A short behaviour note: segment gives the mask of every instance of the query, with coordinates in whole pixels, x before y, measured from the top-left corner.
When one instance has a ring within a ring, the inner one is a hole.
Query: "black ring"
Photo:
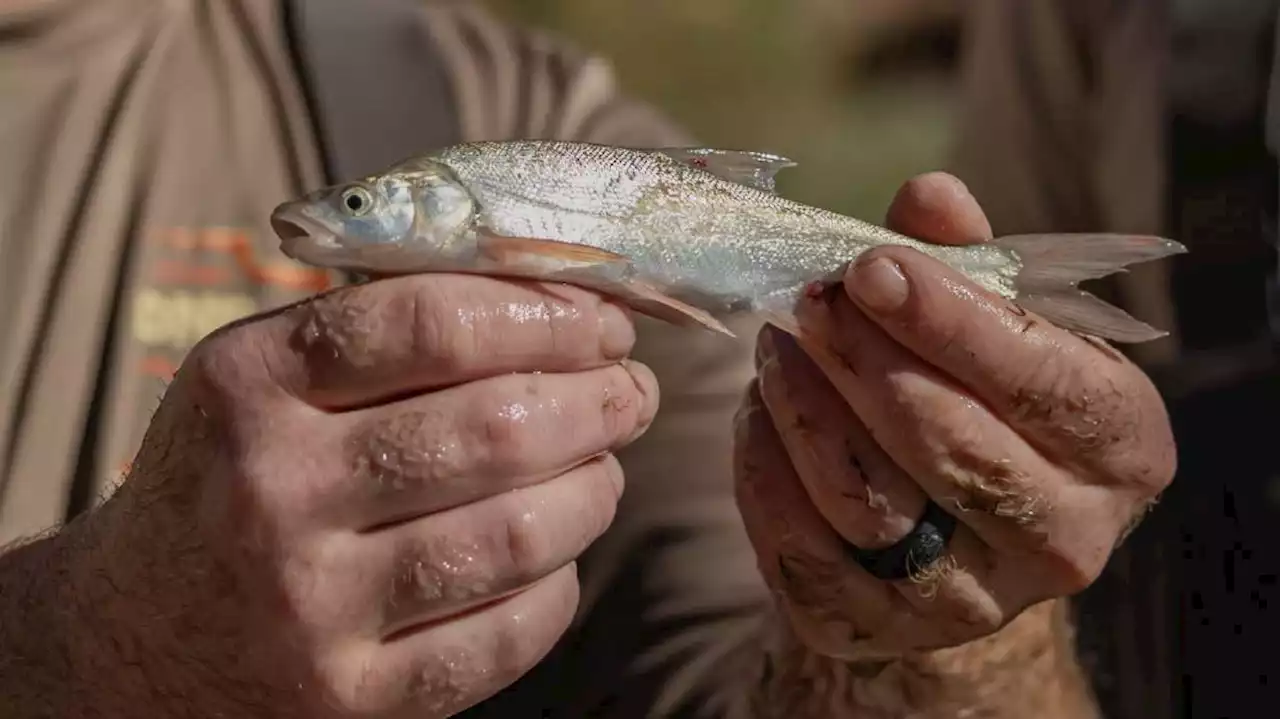
[[[878,579],[889,581],[908,579],[913,573],[929,567],[944,556],[956,525],[956,519],[933,501],[929,501],[916,525],[908,535],[892,546],[874,550],[862,549],[846,542],[849,553],[865,570]]]

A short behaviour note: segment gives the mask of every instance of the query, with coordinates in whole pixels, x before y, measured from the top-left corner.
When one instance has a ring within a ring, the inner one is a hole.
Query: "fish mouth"
[[[273,213],[270,219],[270,225],[280,240],[281,251],[292,259],[300,259],[307,254],[308,249],[332,248],[336,246],[336,237],[326,228],[304,216],[281,208]]]

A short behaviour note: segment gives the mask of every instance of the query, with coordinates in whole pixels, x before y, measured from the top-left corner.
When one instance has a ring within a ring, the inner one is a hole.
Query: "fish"
[[[798,337],[797,303],[818,288],[839,282],[845,268],[867,250],[886,245],[907,246],[947,264],[979,286],[1067,330],[1122,343],[1142,343],[1167,335],[1077,286],[1080,282],[1125,271],[1128,266],[1187,252],[1182,243],[1156,236],[1098,233],[1025,234],[1004,236],[973,246],[945,246],[917,240],[861,220],[783,197],[776,187],[777,174],[798,164],[784,156],[758,151],[692,147],[644,149],[549,139],[458,143],[400,161],[375,174],[316,190],[277,205],[269,220],[285,255],[304,264],[367,276],[451,272],[568,283],[611,295],[639,312],[679,326],[696,327],[732,336],[723,319],[749,312]]]

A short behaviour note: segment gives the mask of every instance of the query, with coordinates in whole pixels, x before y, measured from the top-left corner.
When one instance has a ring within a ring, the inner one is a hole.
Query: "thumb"
[[[992,238],[992,229],[983,211],[964,183],[952,175],[940,171],[916,176],[904,184],[896,194],[887,213],[886,226],[893,231],[924,241],[949,245],[965,245],[982,243]]]

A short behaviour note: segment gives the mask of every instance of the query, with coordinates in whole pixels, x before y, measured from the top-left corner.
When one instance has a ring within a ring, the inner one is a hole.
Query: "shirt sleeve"
[[[752,649],[771,603],[735,505],[731,472],[732,419],[754,369],[752,354],[758,322],[746,319],[730,323],[739,340],[677,328],[640,316],[635,358],[652,368],[661,383],[661,410],[646,436],[620,455],[628,483],[614,525],[579,562],[582,597],[576,625],[547,659],[512,688],[468,712],[466,716],[638,717],[726,716],[726,703],[746,691]],[[639,147],[690,145],[690,136],[647,103],[623,95],[608,61],[549,35],[500,23],[472,2],[430,3],[431,29],[453,71],[465,140],[544,137]]]

